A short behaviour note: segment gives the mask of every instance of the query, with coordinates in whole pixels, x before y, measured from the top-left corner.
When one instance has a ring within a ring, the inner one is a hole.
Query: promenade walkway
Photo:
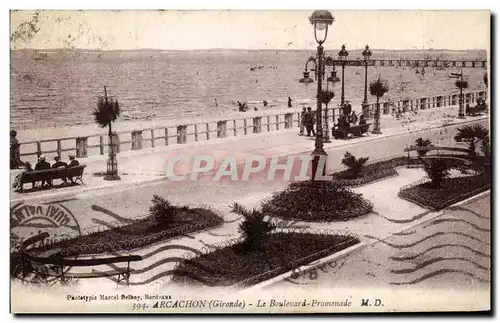
[[[241,137],[234,137],[194,143],[148,148],[142,150],[121,152],[118,156],[118,164],[121,181],[105,181],[101,174],[105,172],[107,156],[95,155],[79,161],[87,166],[84,176],[85,185],[24,193],[12,193],[11,197],[12,201],[20,200],[24,201],[91,193],[108,192],[146,185],[156,182],[165,180],[167,163],[173,156],[184,156],[191,159],[196,155],[206,155],[212,157],[218,166],[226,156],[235,156],[238,162],[244,162],[246,156],[263,156],[268,160],[273,157],[297,155],[309,155],[314,146],[314,137],[298,136],[298,128],[267,133],[251,134]],[[455,126],[443,128],[443,125],[481,122],[487,126],[487,116],[468,117],[466,120],[449,117],[446,113],[437,115],[431,113],[418,115],[413,122],[396,120],[391,117],[382,118],[382,135],[367,134],[363,137],[349,140],[333,140],[325,145],[325,151],[336,156],[348,150],[356,155],[369,156],[373,159],[381,158],[402,153],[405,146],[409,144],[416,138],[420,136],[426,137],[430,136],[435,138],[434,143],[445,145],[453,144],[453,139],[451,133],[455,131]],[[336,158],[329,157],[327,168],[332,169],[340,167],[341,155]],[[175,173],[179,175],[189,173],[190,167],[182,169],[176,168]],[[11,174],[11,182],[20,171],[13,170]],[[368,144],[375,141],[379,144],[375,145]]]

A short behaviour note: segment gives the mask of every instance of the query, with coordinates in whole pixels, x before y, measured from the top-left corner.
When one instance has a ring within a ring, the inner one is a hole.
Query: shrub
[[[441,188],[441,184],[444,179],[449,175],[450,164],[441,159],[432,159],[425,162],[424,165],[424,169],[428,176],[431,180],[431,183],[434,188]]]
[[[264,215],[279,217],[283,219],[297,219],[305,221],[343,221],[363,215],[372,211],[373,205],[361,197],[363,196],[329,181],[319,182],[303,181],[291,183],[284,191],[274,193],[272,197],[265,200],[262,204],[262,211]]]
[[[415,139],[415,146],[419,148],[425,148],[430,146],[431,145],[431,141],[429,139],[425,139],[425,141],[422,137]],[[420,157],[424,157],[428,150],[418,150],[417,152]]]
[[[357,159],[356,158],[356,157],[348,152],[346,152],[343,159],[342,160],[342,164],[348,167],[350,171],[353,178],[355,178],[359,176],[364,167],[364,164],[368,161],[369,157],[361,157]]]
[[[244,236],[244,242],[242,245],[243,251],[247,252],[260,249],[263,241],[268,234],[277,227],[274,224],[264,220],[264,214],[260,211],[254,209],[250,211],[240,204],[235,202],[230,206],[231,212],[244,216],[244,221],[239,226],[239,232]]]
[[[472,158],[476,156],[476,145],[489,135],[489,131],[486,128],[479,124],[476,124],[472,126],[465,126],[458,129],[456,134],[454,138],[456,142],[465,142],[469,144],[469,154]]]
[[[167,200],[157,195],[153,195],[152,204],[149,208],[149,214],[157,223],[162,224],[169,224],[173,222],[175,213],[175,207]]]

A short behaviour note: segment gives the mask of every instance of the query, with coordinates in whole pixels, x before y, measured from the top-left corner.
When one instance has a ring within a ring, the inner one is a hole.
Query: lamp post
[[[317,100],[316,123],[316,130],[315,148],[311,155],[313,156],[312,165],[312,181],[316,180],[316,177],[318,165],[321,156],[325,156],[325,163],[320,173],[325,175],[326,159],[327,154],[323,148],[322,102],[326,101],[327,94],[322,91],[322,83],[324,76],[325,65],[324,62],[324,49],[322,45],[326,40],[328,32],[328,27],[333,23],[334,18],[328,10],[315,10],[309,18],[310,23],[314,28],[314,36],[318,45],[316,58],[310,56],[305,66],[304,77],[298,82],[307,84],[313,82],[309,75],[308,69],[307,67],[309,62],[314,62],[315,66],[315,76],[317,80],[317,92],[316,96]]]
[[[349,54],[345,47],[345,45],[342,45],[341,51],[339,51],[338,55],[341,62],[342,68],[342,76],[341,95],[341,104],[342,112],[344,107],[345,101],[344,82],[345,76],[344,78],[345,65],[347,58],[347,57]]]
[[[463,90],[464,81],[463,80],[463,71],[462,69],[460,73],[451,73],[450,78],[460,79],[460,83],[459,90],[460,88],[459,103],[459,114],[458,118],[465,119],[464,109]]]
[[[367,74],[368,62],[372,54],[370,50],[368,45],[366,45],[365,49],[362,53],[362,55],[364,59],[365,65],[365,71],[364,92],[364,99],[362,104],[362,108],[363,114],[365,118],[369,118],[370,114],[369,113],[369,106],[370,106],[367,99]]]
[[[326,95],[329,96],[323,99],[325,99],[324,104],[325,102],[324,127],[324,142],[326,143],[330,143],[330,132],[328,122],[329,117],[328,114],[328,104],[330,100],[334,97],[333,87],[335,83],[339,82],[341,80],[337,77],[337,73],[335,69],[335,68],[331,71],[331,75],[327,78],[327,88]],[[332,114],[333,122],[335,122],[335,116],[334,109],[332,109]]]

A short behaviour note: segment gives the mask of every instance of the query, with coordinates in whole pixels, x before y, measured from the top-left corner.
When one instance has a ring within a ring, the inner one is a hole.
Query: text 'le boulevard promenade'
[[[346,47],[351,34],[334,31],[344,30],[347,17],[358,20],[362,13],[320,11],[288,13],[302,19],[279,31],[295,40],[304,29],[310,49],[165,51],[161,50],[130,50],[36,49],[45,30],[57,21],[75,35],[72,19],[92,32],[104,11],[89,12],[83,16],[76,12],[12,12],[11,124],[10,139],[10,274],[13,312],[80,312],[251,313],[433,311],[490,311],[490,215],[491,161],[489,67],[489,35],[473,50],[431,49],[435,39],[443,41],[439,30],[431,30],[432,39],[423,50],[419,40],[408,50],[373,49],[365,42],[384,42],[367,30],[360,49]],[[217,26],[231,26],[224,15],[246,21],[236,12],[219,13],[219,20],[210,22],[212,13],[151,12],[151,20],[162,17],[185,23],[203,14],[215,40]],[[462,12],[489,26],[489,12]],[[286,12],[262,13],[267,16],[285,26]],[[401,20],[387,11],[384,25]],[[403,304],[402,300],[418,293],[423,297]],[[273,32],[255,38],[271,42]],[[403,12],[408,21],[419,18],[409,12]],[[458,18],[448,17],[450,27]],[[78,37],[65,40],[78,44]],[[125,19],[121,12],[113,19]]]

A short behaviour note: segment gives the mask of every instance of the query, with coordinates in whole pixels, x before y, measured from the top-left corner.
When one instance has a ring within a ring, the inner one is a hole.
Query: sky
[[[75,48],[109,50],[132,49],[152,49],[177,50],[226,48],[231,49],[314,49],[316,45],[314,39],[313,29],[309,22],[310,11],[199,11],[39,11],[38,18],[34,18],[34,11],[11,11],[11,36],[17,31],[26,31],[26,25],[22,22],[31,22],[36,32],[26,33],[18,33],[11,42],[11,49],[33,48],[37,49]],[[367,44],[374,49],[421,49],[426,48],[459,50],[464,49],[489,49],[490,35],[490,13],[485,11],[345,11],[331,10],[336,21],[330,26],[325,47],[340,48],[343,43],[350,49],[361,49]]]

